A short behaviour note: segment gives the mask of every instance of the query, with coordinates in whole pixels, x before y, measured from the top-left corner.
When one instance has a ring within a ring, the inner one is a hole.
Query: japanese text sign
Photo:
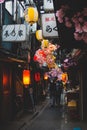
[[[58,31],[56,21],[55,14],[53,13],[45,13],[47,14],[42,14],[41,21],[42,19],[42,29],[43,37],[53,37],[51,38],[55,37],[58,37]]]
[[[26,39],[26,26],[23,24],[16,24],[12,25],[3,25],[2,37],[2,41],[16,42],[21,41],[25,41]]]
[[[44,10],[50,10],[50,11],[54,10],[53,4],[53,0],[44,0]]]

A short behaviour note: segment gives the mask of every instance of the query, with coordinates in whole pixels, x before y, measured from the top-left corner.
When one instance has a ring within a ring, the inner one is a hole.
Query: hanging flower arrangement
[[[71,58],[66,58],[64,61],[63,65],[64,69],[68,69],[69,67],[76,66],[77,65],[77,61],[75,59]]]
[[[49,68],[54,68],[55,66],[55,61],[56,57],[54,55],[50,54],[48,56],[47,54],[46,61]]]
[[[39,63],[41,67],[44,63],[45,61],[46,63],[46,55],[42,49],[38,49],[35,54],[33,58],[33,60],[39,62]]]
[[[42,42],[41,47],[41,49],[38,49],[35,53],[34,58],[33,56],[33,60],[39,63],[40,67],[45,66],[47,66],[49,68],[55,68],[56,66],[55,60],[56,58],[53,53],[55,51],[60,47],[51,43],[50,44],[48,40],[45,40],[45,43],[47,44],[43,44]]]
[[[63,23],[67,28],[74,28],[75,31],[74,34],[73,33],[75,39],[79,41],[82,40],[86,43],[87,43],[87,8],[84,8],[80,11],[75,11],[77,12],[72,11],[72,9],[67,5],[62,5],[60,9],[57,11],[56,12],[56,16],[58,20],[59,23]],[[72,14],[70,13],[73,12]]]
[[[53,68],[47,73],[49,78],[55,78],[55,77],[59,79],[60,80],[62,80],[62,76],[63,72],[62,72],[61,68],[60,68],[56,67],[58,68]]]

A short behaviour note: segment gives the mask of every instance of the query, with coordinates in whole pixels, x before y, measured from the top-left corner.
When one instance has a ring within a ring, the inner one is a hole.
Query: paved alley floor
[[[38,106],[37,110],[34,114],[30,114],[27,112],[25,112],[23,116],[23,113],[22,116],[12,123],[10,122],[4,126],[0,127],[0,130],[87,130],[87,124],[81,121],[77,120],[71,120],[68,116],[66,112],[64,107],[63,106],[59,107],[50,107],[49,100],[48,98],[42,105]]]
[[[75,119],[71,120],[70,119],[64,109],[64,107],[50,107],[49,104],[50,103],[46,104],[45,108],[43,108],[41,112],[33,119],[35,120],[31,120],[33,121],[27,123],[21,130],[87,130],[87,126],[86,123],[84,123],[81,121]]]

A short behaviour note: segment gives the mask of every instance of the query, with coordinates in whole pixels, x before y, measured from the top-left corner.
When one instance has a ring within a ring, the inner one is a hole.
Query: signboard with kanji
[[[54,0],[44,0],[44,10],[47,11],[45,10],[49,11],[47,10],[51,11],[54,10],[53,1]]]
[[[15,24],[13,25],[3,25],[2,36],[2,41],[5,41],[8,42],[6,41],[11,42],[19,42],[27,40],[26,39],[26,25],[22,24]]]
[[[42,14],[41,18],[42,22],[42,31],[43,37],[52,37],[50,38],[58,37],[58,31],[56,21],[55,14],[53,13],[44,13],[46,14]]]

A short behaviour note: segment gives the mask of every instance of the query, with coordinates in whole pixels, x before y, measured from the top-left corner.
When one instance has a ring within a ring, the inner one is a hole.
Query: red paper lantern
[[[29,85],[30,83],[30,70],[23,70],[23,84],[25,85]]]
[[[35,74],[35,81],[38,81],[36,82],[40,81],[40,73],[38,72],[36,73]]]

